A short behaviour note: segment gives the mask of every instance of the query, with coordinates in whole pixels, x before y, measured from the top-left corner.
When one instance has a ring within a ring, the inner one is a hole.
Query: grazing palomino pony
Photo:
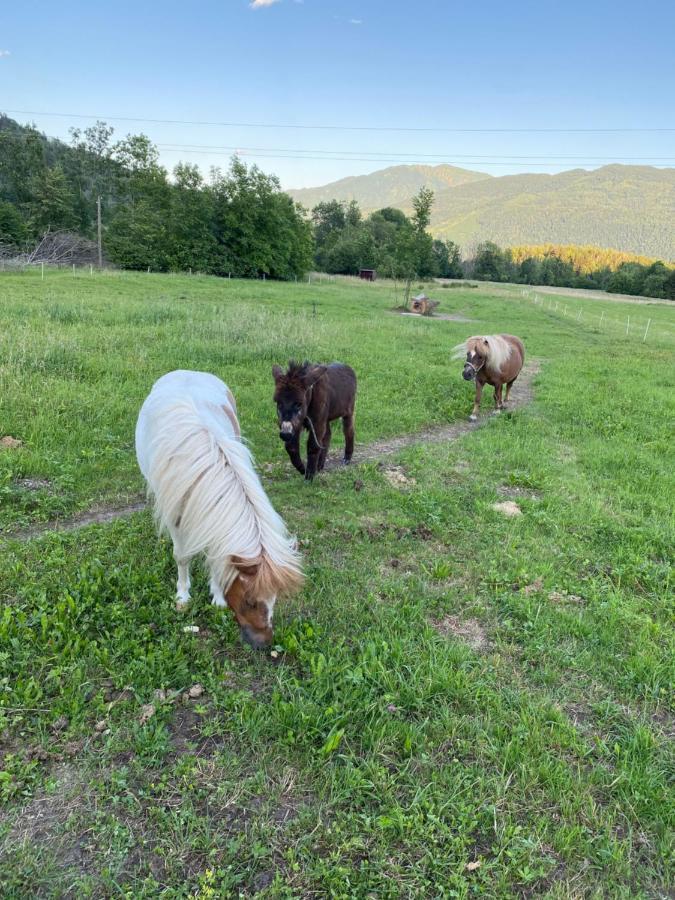
[[[475,403],[469,420],[477,420],[482,391],[485,384],[493,385],[495,393],[495,412],[501,411],[508,402],[511,388],[522,368],[524,361],[524,345],[518,337],[507,334],[499,335],[475,336],[454,347],[455,353],[453,358],[459,359],[466,354],[466,358],[462,375],[466,381],[475,380],[476,386]],[[506,396],[502,402],[502,387],[506,384]]]
[[[272,372],[275,383],[275,390],[273,400],[276,404],[281,437],[293,465],[308,480],[312,480],[315,474],[323,470],[331,439],[331,421],[342,418],[345,441],[344,464],[348,464],[353,454],[354,444],[354,412],[357,383],[356,376],[352,368],[344,364],[335,362],[329,365],[318,365],[305,362],[301,364],[291,361],[285,374],[279,365],[274,366]],[[303,463],[299,448],[300,435],[304,427],[309,431],[307,446],[307,467]]]
[[[189,371],[174,371],[158,379],[142,406],[136,428],[136,449],[138,462],[154,501],[155,516],[161,530],[166,530],[172,538],[177,569],[177,609],[189,602],[191,558],[199,554],[205,555],[213,604],[219,607],[229,605],[241,629],[242,638],[256,648],[271,643],[273,610],[277,596],[294,592],[302,582],[300,560],[293,541],[269,501],[254,468],[250,452],[242,442],[234,398],[226,385],[212,374]]]

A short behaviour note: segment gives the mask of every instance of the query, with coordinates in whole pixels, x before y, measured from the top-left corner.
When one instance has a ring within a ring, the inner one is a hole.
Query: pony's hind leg
[[[501,382],[494,388],[495,406],[495,412],[499,412],[503,408],[502,395],[502,390],[503,386]]]
[[[345,448],[343,461],[345,465],[349,464],[353,455],[354,447],[354,439],[355,435],[354,426],[354,414],[353,412],[343,417],[343,430],[345,441]]]
[[[508,405],[511,389],[516,379],[512,379],[511,381],[507,383],[506,388],[505,398],[503,404],[505,407],[507,403]]]
[[[323,444],[323,448],[320,453],[318,463],[318,470],[319,472],[323,471],[330,445],[331,437],[332,434],[331,429],[330,422],[326,424],[326,429],[324,433]]]

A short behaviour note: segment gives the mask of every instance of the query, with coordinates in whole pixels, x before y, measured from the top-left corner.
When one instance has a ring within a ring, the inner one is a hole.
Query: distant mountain
[[[502,246],[537,243],[589,244],[637,253],[670,261],[675,260],[675,170],[640,166],[608,165],[592,171],[576,169],[554,175],[530,174],[491,177],[450,167],[397,166],[367,175],[343,180],[321,188],[288,192],[309,208],[321,199],[356,199],[365,211],[390,205],[410,212],[410,198],[424,183],[436,191],[431,227],[434,235],[455,240],[467,251],[481,241],[491,240]],[[462,174],[453,184],[433,176],[440,169]]]
[[[380,170],[369,175],[348,177],[329,184],[323,187],[289,190],[290,195],[309,209],[321,202],[335,199],[345,201],[357,200],[363,212],[368,213],[384,207],[391,206],[403,209],[407,212],[411,210],[411,198],[424,186],[430,187],[437,193],[456,186],[487,179],[492,180],[489,175],[448,165],[427,166],[421,165],[399,165]]]

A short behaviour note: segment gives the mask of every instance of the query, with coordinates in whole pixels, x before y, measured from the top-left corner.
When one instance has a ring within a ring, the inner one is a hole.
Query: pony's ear
[[[259,559],[245,559],[234,555],[231,559],[232,564],[243,578],[252,578],[256,576],[259,570],[261,563]]]
[[[283,369],[278,365],[274,365],[272,368],[272,375],[275,382],[279,380],[283,375]]]
[[[311,387],[324,375],[327,370],[327,365],[314,365],[303,378],[303,384],[307,390]]]
[[[485,336],[483,339],[483,345],[487,347],[489,347],[489,342],[487,338]]]

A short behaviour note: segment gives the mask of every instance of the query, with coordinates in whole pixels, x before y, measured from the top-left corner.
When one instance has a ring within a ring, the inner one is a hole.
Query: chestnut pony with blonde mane
[[[466,354],[462,376],[466,381],[475,380],[476,384],[475,402],[470,418],[473,422],[477,419],[483,387],[486,383],[494,386],[495,396],[495,412],[501,411],[508,402],[511,388],[522,368],[524,361],[524,345],[518,337],[507,334],[474,336],[455,347],[453,358],[458,359]],[[506,384],[506,396],[502,401],[502,387]]]
[[[267,646],[272,640],[272,615],[277,596],[294,592],[302,582],[300,558],[281,518],[272,508],[254,468],[250,452],[241,440],[234,398],[225,384],[212,374],[176,370],[158,379],[142,406],[136,428],[136,449],[138,462],[154,501],[155,517],[160,528],[171,534],[178,571],[177,608],[184,607],[189,600],[191,558],[204,553],[209,572],[212,601],[216,606],[230,606],[241,629],[242,638],[255,647]]]

